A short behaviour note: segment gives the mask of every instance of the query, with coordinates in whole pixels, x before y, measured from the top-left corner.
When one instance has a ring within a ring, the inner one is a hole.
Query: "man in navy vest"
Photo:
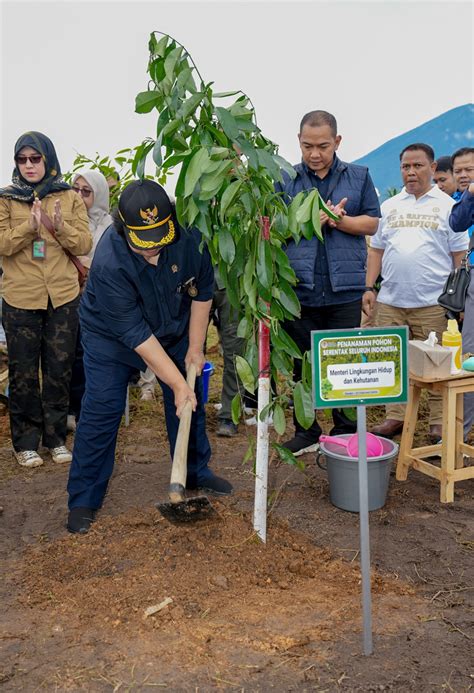
[[[303,352],[310,350],[310,330],[342,329],[358,327],[360,323],[362,295],[364,291],[367,253],[365,236],[376,232],[380,215],[378,196],[366,167],[343,162],[335,155],[341,141],[334,116],[327,112],[318,110],[306,114],[301,121],[298,137],[303,161],[295,166],[296,176],[293,180],[283,173],[283,183],[276,186],[277,191],[282,192],[287,203],[301,191],[317,188],[320,195],[340,217],[338,222],[331,221],[324,213],[320,212],[324,244],[315,237],[309,240],[303,239],[297,244],[289,241],[286,251],[298,279],[296,290],[301,306],[301,318],[285,323],[285,328]],[[296,455],[315,450],[322,430],[316,421],[307,431],[295,420],[295,437],[283,444]],[[356,431],[356,423],[341,411],[334,409],[333,414],[334,426],[330,434],[351,433]],[[295,362],[295,379],[301,378],[301,361]]]

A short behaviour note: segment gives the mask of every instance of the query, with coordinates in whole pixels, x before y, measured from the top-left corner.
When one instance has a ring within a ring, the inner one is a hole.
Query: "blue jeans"
[[[69,508],[82,507],[99,509],[102,505],[113,470],[118,431],[125,406],[127,389],[130,378],[136,368],[90,351],[84,343],[84,363],[86,384],[79,422],[76,433],[67,489],[69,494]],[[202,377],[196,379],[197,408],[192,417],[188,451],[188,467],[187,486],[195,487],[213,475],[208,467],[211,451],[206,431],[205,411],[202,399]],[[172,390],[160,381],[163,393],[166,423],[171,456],[174,452],[179,422],[176,415]],[[170,355],[181,372],[185,372],[184,359],[187,348],[187,339],[180,342]]]

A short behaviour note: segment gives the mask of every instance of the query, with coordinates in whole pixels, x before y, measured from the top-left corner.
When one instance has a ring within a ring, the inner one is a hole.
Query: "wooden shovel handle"
[[[193,413],[191,401],[187,401],[184,406],[181,414],[173,458],[169,494],[170,499],[172,503],[180,502],[184,499],[187,471],[187,454],[192,415]],[[196,368],[194,364],[191,364],[187,373],[187,384],[194,392],[196,376]]]

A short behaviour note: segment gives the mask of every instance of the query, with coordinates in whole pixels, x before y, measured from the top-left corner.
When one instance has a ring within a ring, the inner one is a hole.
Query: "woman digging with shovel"
[[[132,182],[121,195],[113,225],[106,230],[97,247],[80,308],[86,385],[76,437],[68,484],[69,502],[68,531],[75,533],[86,533],[103,501],[113,469],[117,435],[125,405],[127,388],[131,373],[149,366],[156,375],[162,388],[170,449],[173,456],[178,431],[179,417],[187,402],[191,402],[193,410],[189,443],[186,488],[198,488],[217,495],[232,494],[232,484],[213,473],[208,467],[211,451],[205,428],[205,415],[200,377],[195,392],[186,384],[185,372],[193,366],[199,376],[205,360],[203,352],[213,291],[213,270],[208,250],[199,251],[200,236],[197,231],[180,229],[166,191],[152,180]]]

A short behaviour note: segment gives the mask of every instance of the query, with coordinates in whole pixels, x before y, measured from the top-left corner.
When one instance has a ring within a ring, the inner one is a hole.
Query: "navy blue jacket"
[[[456,197],[452,195],[458,200],[452,208],[449,223],[454,232],[462,232],[469,228],[469,234],[470,236],[474,235],[471,231],[472,226],[474,223],[474,195],[467,190],[463,194]]]
[[[366,237],[348,234],[327,225],[324,228],[324,250],[327,260],[330,284],[332,291],[340,296],[338,303],[344,303],[355,299],[360,296],[365,285],[367,252]],[[370,176],[367,167],[343,162],[336,157],[331,175],[327,197],[336,205],[344,197],[348,198],[345,208],[349,216],[369,215],[376,218],[381,216],[377,194]],[[302,238],[299,243],[289,242],[286,251],[299,282],[296,288],[296,292],[302,305],[314,305],[315,281],[315,274],[318,251],[322,246],[316,237],[309,240]],[[275,186],[277,192],[283,192],[285,201],[290,202],[301,190],[311,190],[318,186],[319,178],[303,163],[295,165],[296,176],[293,180],[283,171],[284,182]]]
[[[181,238],[174,244],[162,249],[157,266],[152,265],[131,250],[125,238],[119,235],[112,224],[104,233],[97,246],[79,311],[84,347],[145,371],[146,365],[134,349],[145,341],[153,334],[172,358],[182,339],[187,339],[192,300],[207,301],[213,298],[214,273],[207,245],[200,253],[199,246],[202,237],[197,230],[181,230]],[[198,292],[193,298],[182,287],[192,277]]]

